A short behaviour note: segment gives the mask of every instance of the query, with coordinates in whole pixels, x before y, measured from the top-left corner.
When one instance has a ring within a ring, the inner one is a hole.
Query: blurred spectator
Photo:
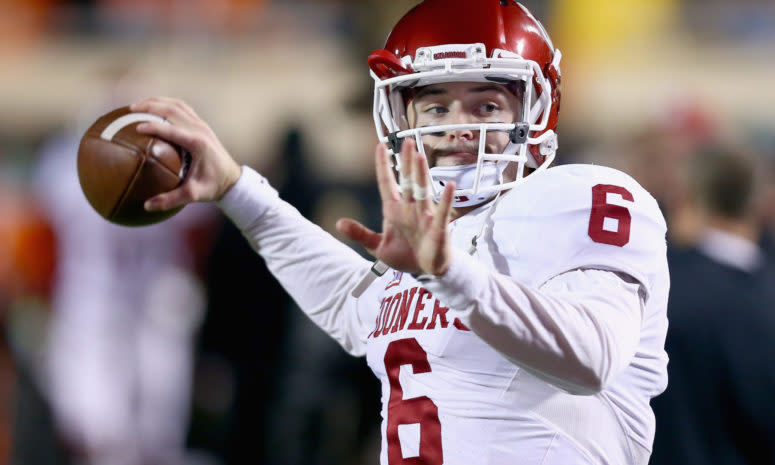
[[[767,135],[760,135],[759,148],[756,152],[761,155],[761,165],[760,176],[761,193],[758,197],[757,208],[758,215],[763,229],[762,237],[760,243],[766,254],[770,260],[775,260],[775,131],[766,130]],[[760,132],[766,132],[763,128]]]
[[[669,118],[656,118],[635,134],[622,146],[625,156],[621,157],[613,157],[613,164],[634,177],[655,197],[668,223],[668,239],[671,246],[685,246],[694,243],[701,231],[702,220],[690,194],[689,179],[692,174],[689,167],[690,161],[698,148],[729,137],[723,133],[721,124],[715,119],[716,114],[712,112],[699,100],[693,100],[688,97],[673,103],[665,111]]]
[[[11,435],[12,413],[18,412],[24,402],[27,391],[21,387],[19,380],[26,378],[27,374],[23,368],[24,364],[38,357],[43,323],[46,317],[46,300],[49,295],[55,255],[53,234],[39,208],[25,193],[19,179],[7,174],[16,172],[12,162],[0,153],[0,227],[0,329],[0,432],[0,462],[6,463],[11,451],[12,439]],[[34,430],[20,428],[18,422],[13,432],[14,440],[18,440],[24,433]],[[39,433],[37,447],[46,442]],[[53,464],[51,460],[27,463]]]
[[[190,241],[197,237],[192,231],[207,229],[212,211],[208,206],[193,205],[169,220],[154,226],[139,228],[125,228],[108,223],[91,208],[80,189],[76,167],[76,158],[80,136],[86,128],[81,124],[51,138],[42,150],[34,186],[56,234],[58,252],[45,364],[29,367],[53,409],[57,436],[66,444],[72,463],[88,465],[177,465],[183,463],[185,434],[188,420],[194,341],[204,308],[204,290],[195,273],[196,253],[203,251]],[[99,104],[105,106],[91,116],[89,123],[103,112],[138,97],[128,93],[118,78],[110,96]],[[31,463],[28,459],[36,450],[16,450],[19,465]]]
[[[3,330],[0,340],[0,455],[4,461],[10,454],[11,463],[57,465],[55,441],[51,432],[50,419],[41,397],[29,368],[40,365],[56,254],[54,234],[40,208],[21,188],[16,194],[0,188],[0,314],[2,318]],[[32,451],[33,455],[27,455],[23,461],[15,454],[21,449]],[[14,427],[13,439],[9,433],[11,423]]]
[[[775,269],[757,244],[761,230],[754,206],[757,190],[755,160],[736,148],[714,147],[695,153],[690,164],[690,194],[701,211],[704,226],[695,247],[670,249],[668,256],[672,282],[668,306],[669,328],[665,346],[670,358],[668,369],[669,383],[666,392],[652,401],[657,421],[656,435],[651,465],[721,464],[726,465],[775,463],[775,446],[772,441],[775,430],[775,405],[772,401],[775,379],[772,369],[775,363]]]

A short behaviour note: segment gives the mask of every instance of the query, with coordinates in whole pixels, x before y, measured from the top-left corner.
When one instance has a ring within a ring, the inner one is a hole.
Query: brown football
[[[146,113],[131,113],[128,107],[122,107],[103,115],[86,131],[81,140],[78,152],[78,174],[81,187],[88,201],[101,216],[114,223],[127,226],[149,225],[166,219],[177,213],[183,207],[161,212],[147,212],[143,206],[144,202],[151,197],[174,189],[179,186],[185,176],[190,159],[186,153],[174,145],[155,137],[138,133],[135,128],[143,121],[163,121],[160,117]]]

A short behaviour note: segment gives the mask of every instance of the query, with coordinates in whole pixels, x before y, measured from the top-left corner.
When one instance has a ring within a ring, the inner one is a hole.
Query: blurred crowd
[[[373,464],[379,451],[378,384],[362,360],[349,358],[299,311],[237,231],[213,206],[191,205],[170,220],[151,227],[125,228],[106,223],[90,208],[79,188],[75,163],[80,135],[102,113],[152,94],[167,94],[186,99],[210,122],[237,159],[262,171],[290,203],[331,233],[337,217],[350,216],[378,229],[381,216],[369,156],[376,141],[371,115],[371,88],[364,56],[382,43],[390,26],[414,0],[4,0],[0,22],[0,315],[0,463],[96,465]],[[770,88],[775,79],[775,5],[768,1],[696,0],[535,0],[522,2],[546,23],[563,55],[563,102],[558,163],[597,163],[616,167],[635,177],[657,199],[666,218],[672,283],[666,348],[670,357],[668,390],[652,402],[658,423],[652,465],[775,463],[775,374],[775,93]]]

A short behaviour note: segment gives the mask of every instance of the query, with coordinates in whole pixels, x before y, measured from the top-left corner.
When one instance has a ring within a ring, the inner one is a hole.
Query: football
[[[143,206],[145,201],[154,196],[174,189],[179,186],[185,177],[190,161],[190,156],[178,147],[156,137],[138,133],[135,128],[143,121],[164,121],[161,117],[147,113],[133,113],[125,106],[103,115],[85,131],[80,143],[77,160],[79,183],[88,201],[99,214],[110,222],[126,226],[141,226],[160,222],[177,213],[183,207],[161,212],[147,212]]]

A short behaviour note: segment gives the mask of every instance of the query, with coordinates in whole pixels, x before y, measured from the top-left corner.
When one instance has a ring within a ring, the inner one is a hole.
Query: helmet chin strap
[[[476,178],[476,171],[477,163],[455,166],[437,166],[429,169],[435,193],[434,200],[438,202],[446,184],[454,180],[457,190],[473,189]],[[479,190],[484,189],[503,183],[503,165],[492,163],[482,163],[481,178],[479,182]],[[452,207],[462,207],[478,205],[495,197],[499,191],[491,191],[482,193],[455,197]]]

